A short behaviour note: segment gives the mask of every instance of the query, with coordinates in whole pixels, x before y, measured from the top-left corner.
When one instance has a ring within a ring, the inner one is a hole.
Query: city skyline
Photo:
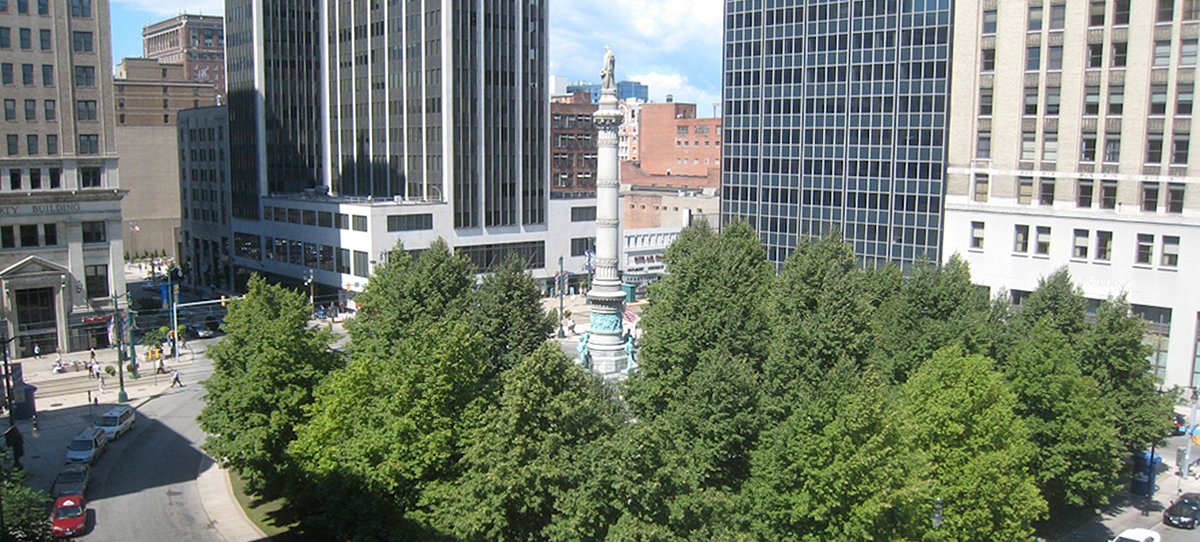
[[[662,102],[668,94],[679,102],[695,103],[701,107],[702,116],[712,115],[712,105],[720,102],[721,78],[722,3],[717,0],[690,2],[683,0],[616,0],[602,3],[580,2],[557,2],[550,5],[549,72],[572,81],[599,81],[596,71],[606,45],[611,46],[621,59],[616,71],[618,80],[636,80],[649,86],[651,101]],[[224,15],[224,0],[111,0],[113,59],[142,56],[142,27],[182,13],[209,15]]]

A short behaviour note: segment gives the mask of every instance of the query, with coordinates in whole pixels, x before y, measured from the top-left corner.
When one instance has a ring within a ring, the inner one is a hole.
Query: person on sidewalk
[[[166,374],[164,362],[161,358],[157,358],[156,363],[156,374]]]
[[[34,357],[38,359],[42,359],[41,353],[40,344],[36,343],[35,342],[33,349]]]
[[[96,362],[96,356],[95,349],[91,347],[89,357],[89,364],[95,364]]]
[[[99,394],[103,394],[105,390],[104,387],[104,383],[105,384],[103,376],[98,376],[98,390]]]
[[[174,388],[177,383],[180,387],[184,387],[180,380],[180,375],[177,369],[172,371],[172,377],[171,384],[169,387]]]

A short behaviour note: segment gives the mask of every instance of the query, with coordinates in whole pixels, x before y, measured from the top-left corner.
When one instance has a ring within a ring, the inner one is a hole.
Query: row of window
[[[1046,89],[1044,105],[1042,102],[1040,88],[1026,88],[1025,92],[1022,112],[1023,116],[1036,116],[1040,113],[1052,117],[1061,115],[1061,88],[1051,87]],[[1194,88],[1191,82],[1179,82],[1176,88],[1174,112],[1179,116],[1192,116],[1194,103]],[[1156,84],[1151,86],[1149,112],[1153,116],[1163,116],[1167,114],[1169,99],[1167,84]],[[1084,116],[1098,116],[1102,110],[1101,91],[1099,86],[1087,86],[1084,90]],[[1109,90],[1106,111],[1108,116],[1120,116],[1124,114],[1124,86],[1111,86]],[[995,90],[991,88],[981,88],[979,100],[979,116],[989,117],[993,115]]]
[[[1171,147],[1167,148],[1164,134],[1153,133],[1148,135],[1144,163],[1149,164],[1163,164],[1165,159],[1170,165],[1188,165],[1190,153],[1190,134],[1175,134],[1171,140]],[[1105,163],[1119,163],[1121,158],[1121,135],[1116,133],[1105,133],[1103,141],[1103,149],[1100,148],[1100,136],[1094,133],[1084,133],[1080,141],[1080,161],[1087,163],[1101,161]],[[1059,144],[1058,133],[1043,133],[1041,162],[1056,162],[1059,157]],[[1020,154],[1020,161],[1034,161],[1038,159],[1036,134],[1025,131],[1022,135]],[[978,135],[976,151],[976,159],[992,159],[992,135],[991,131],[981,131]]]
[[[1061,30],[1065,28],[1066,16],[1066,5],[1051,5],[1048,13],[1039,3],[1028,7],[1026,30],[1032,32],[1041,31],[1045,25],[1051,30]],[[1182,21],[1200,20],[1200,0],[1158,0],[1156,8],[1156,23],[1172,22],[1175,18],[1177,3],[1181,11]],[[1088,27],[1102,27],[1106,25],[1108,12],[1108,0],[1091,0],[1088,12]],[[1130,24],[1130,17],[1132,0],[1113,0],[1112,26],[1126,26]],[[999,17],[998,10],[984,10],[982,17],[983,21],[982,28],[984,34],[996,34]]]
[[[55,222],[46,224],[32,224],[0,226],[0,248],[6,249],[21,248],[53,247],[59,246],[58,226]],[[102,221],[81,222],[84,243],[107,243],[106,228],[106,223]]]
[[[1095,244],[1092,243],[1092,231],[1085,229],[1074,229],[1071,259],[1111,262],[1113,245],[1113,232],[1098,230],[1094,232]],[[1013,252],[1017,254],[1029,254],[1049,256],[1051,248],[1051,226],[1032,226],[1019,224],[1014,226]],[[1177,268],[1179,263],[1180,237],[1164,235],[1159,237],[1158,266],[1166,268]],[[1136,234],[1136,240],[1134,264],[1139,265],[1154,265],[1155,258],[1156,236],[1152,234]],[[985,222],[971,222],[970,249],[979,250],[984,249],[985,231]]]
[[[29,190],[37,190],[45,188],[52,189],[58,189],[62,187],[62,170],[58,168],[49,168],[43,176],[43,170],[39,168],[32,168],[28,170],[14,169],[9,169],[9,189],[13,191],[25,190],[27,178]],[[80,175],[81,186],[85,188],[100,186],[99,168],[80,168]],[[90,175],[84,176],[85,171],[95,172],[94,178]]]
[[[1172,214],[1179,214],[1183,212],[1187,186],[1182,183],[1166,183],[1165,193],[1161,182],[1141,182],[1140,187],[1139,207],[1143,212],[1164,212]],[[1099,191],[1097,195],[1097,181],[1090,179],[1080,179],[1076,181],[1075,203],[1078,208],[1092,208],[1098,204],[1100,209],[1116,209],[1119,183],[1115,180],[1099,180]],[[1049,206],[1054,204],[1057,183],[1055,178],[1044,178],[1036,180],[1031,177],[1017,177],[1017,204],[1027,205],[1034,204]],[[989,197],[990,181],[988,174],[976,174],[973,199],[978,202],[987,202]]]
[[[80,154],[98,154],[98,135],[80,135]],[[27,134],[25,140],[26,156],[37,156],[41,154],[40,137],[36,134]],[[7,134],[6,138],[7,156],[20,156],[20,136],[16,134]],[[47,155],[59,155],[59,143],[58,136],[54,134],[45,135],[45,150]],[[86,142],[88,146],[84,146]]]
[[[30,10],[30,5],[29,0],[15,0],[17,14],[29,14]],[[38,15],[49,15],[49,0],[36,0],[37,12]],[[9,0],[0,0],[0,12],[8,12],[9,8]]]
[[[264,220],[323,227],[364,232],[368,231],[368,222],[366,216],[358,215],[351,215],[314,210],[264,206],[263,211]]]
[[[0,82],[4,85],[15,85],[15,65],[12,63],[0,63]],[[26,86],[35,86],[35,64],[20,64],[22,84]],[[54,76],[55,70],[53,65],[43,64],[41,66],[42,85],[48,87],[54,86]]]
[[[74,52],[85,53],[94,52],[94,40],[92,32],[84,31],[72,31],[72,48]],[[20,50],[33,50],[33,29],[27,28],[17,28],[18,43]],[[38,29],[38,39],[40,51],[50,51],[53,47],[52,31],[48,29]],[[0,49],[12,49],[12,33],[10,27],[0,27]]]
[[[364,278],[369,276],[369,261],[367,252],[353,251],[353,261],[350,250],[338,247],[270,237],[265,237],[264,242],[264,259],[344,274],[352,274]],[[254,254],[239,254],[239,256],[258,259]],[[235,234],[235,245],[240,245]]]
[[[29,121],[34,121],[38,120],[38,111],[37,100],[27,99],[23,102],[24,108],[24,120]],[[17,100],[13,99],[4,99],[3,103],[4,111],[4,120],[11,121],[17,120],[18,115],[17,110]],[[43,118],[47,121],[57,121],[57,109],[55,100],[43,100]],[[96,102],[92,101],[90,103],[91,118],[87,119],[87,110],[90,108],[84,104],[84,101],[80,101],[78,107],[82,114],[80,120],[95,120],[95,110]]]

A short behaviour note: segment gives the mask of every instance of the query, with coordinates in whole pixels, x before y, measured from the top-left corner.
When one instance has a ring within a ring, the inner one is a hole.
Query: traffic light
[[[220,299],[221,299],[220,305],[223,307],[227,306],[227,299],[225,295],[221,295]]]

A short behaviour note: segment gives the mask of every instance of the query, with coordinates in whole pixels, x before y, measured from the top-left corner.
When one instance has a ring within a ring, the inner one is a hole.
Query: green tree
[[[806,393],[796,393],[794,411],[784,422],[764,432],[761,445],[755,453],[754,472],[743,499],[757,540],[799,541],[854,540],[880,540],[897,541],[910,539],[917,524],[913,516],[923,489],[922,479],[927,473],[924,457],[913,449],[908,429],[896,415],[881,380],[845,359],[830,370],[821,382],[808,383]]]
[[[638,416],[647,416],[664,409],[669,398],[677,392],[707,352],[719,351],[729,358],[749,362],[757,370],[765,359],[769,337],[769,320],[765,303],[774,274],[755,232],[744,222],[730,223],[719,235],[702,220],[684,230],[668,249],[665,258],[668,274],[650,288],[650,303],[643,313],[642,325],[644,330],[639,357],[639,367],[644,378],[632,378],[629,397],[632,402],[646,404],[646,409]]]
[[[1038,448],[1030,465],[1039,487],[1051,510],[1060,511],[1070,507],[1104,504],[1117,488],[1117,476],[1121,467],[1120,448],[1111,416],[1113,406],[1110,398],[1101,393],[1095,380],[1082,374],[1079,367],[1079,355],[1067,337],[1044,322],[1023,330],[1020,346],[1010,352],[1003,364],[1005,375],[1017,397],[1017,411],[1029,429],[1031,442]]]
[[[468,444],[461,461],[462,477],[435,486],[425,497],[432,505],[431,520],[464,541],[533,541],[546,539],[545,530],[557,513],[557,500],[571,487],[579,483],[570,466],[580,461],[583,448],[598,439],[611,437],[623,419],[619,404],[609,388],[564,356],[556,346],[544,345],[503,375],[504,387],[499,406],[485,413],[478,427],[470,431],[465,440]]]
[[[924,523],[932,512],[934,499],[942,499],[944,520],[934,539],[949,540],[1027,541],[1033,532],[1032,523],[1046,514],[1046,505],[1028,468],[1034,448],[1030,442],[1028,430],[1016,412],[1016,398],[989,359],[979,355],[964,355],[959,347],[941,349],[914,372],[901,389],[900,419],[906,419],[915,449],[922,450],[930,469],[928,496],[922,514],[916,515]],[[926,522],[923,527],[932,530],[932,526]]]
[[[479,288],[472,296],[472,314],[479,327],[494,364],[491,377],[496,375],[515,364],[521,357],[533,352],[548,340],[557,323],[542,306],[539,288],[530,274],[526,272],[523,262],[514,254],[510,253],[491,273],[485,276]]]
[[[1074,285],[1067,269],[1063,268],[1039,280],[1038,288],[1030,294],[1016,313],[1013,323],[1018,329],[1031,325],[1035,322],[1042,322],[1068,337],[1076,337],[1084,331],[1087,306],[1087,300],[1080,289]],[[1015,340],[1019,341],[1019,331]]]
[[[376,267],[366,289],[354,299],[360,305],[355,318],[347,322],[347,330],[351,338],[351,349],[356,356],[367,355],[389,359],[395,347],[413,324],[429,325],[446,315],[460,315],[467,309],[467,296],[474,284],[474,266],[465,256],[453,255],[445,241],[439,238],[415,258],[405,251],[403,245],[398,243],[383,265]]]
[[[1160,394],[1157,390],[1157,378],[1149,359],[1151,348],[1146,344],[1147,337],[1145,321],[1131,313],[1129,304],[1122,298],[1102,302],[1098,308],[1095,322],[1081,337],[1080,343],[1082,372],[1091,376],[1098,382],[1101,395],[1112,400],[1115,404],[1112,419],[1123,447],[1129,453],[1145,450],[1152,442],[1160,439],[1171,430],[1171,414],[1175,397],[1171,394]]]
[[[269,285],[262,277],[254,276],[249,282],[246,297],[230,304],[224,327],[225,339],[207,350],[215,371],[204,383],[206,404],[198,419],[201,428],[210,435],[202,448],[222,464],[236,470],[247,482],[252,491],[267,498],[278,497],[287,483],[290,460],[285,450],[295,437],[295,428],[306,420],[305,408],[313,401],[313,390],[325,375],[341,365],[340,358],[329,350],[332,334],[307,328],[310,309],[305,296],[277,285]]]
[[[48,542],[55,539],[51,534],[46,504],[51,498],[43,491],[31,489],[23,484],[23,473],[19,471],[2,471],[0,475],[0,490],[3,504],[4,524],[6,531],[0,538],[7,541]]]
[[[316,522],[350,533],[385,532],[389,516],[365,517],[360,513],[385,502],[396,515],[412,510],[428,483],[456,478],[458,471],[456,465],[464,447],[463,436],[476,422],[493,399],[485,377],[487,361],[485,345],[477,328],[468,321],[445,318],[430,325],[413,327],[392,348],[392,356],[355,355],[346,367],[329,375],[316,392],[316,402],[308,409],[311,419],[297,429],[297,438],[288,451],[294,455],[312,487],[345,491],[335,500],[328,500],[329,495],[308,495],[323,500],[311,504]]]

